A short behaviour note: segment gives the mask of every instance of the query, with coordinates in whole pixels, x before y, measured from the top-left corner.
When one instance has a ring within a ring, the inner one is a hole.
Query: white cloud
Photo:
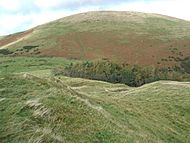
[[[117,5],[113,5],[113,0],[107,1],[109,0],[50,0],[11,0],[0,0],[0,35],[3,35],[25,30],[47,22],[73,14],[81,12],[91,11],[104,10],[130,11],[135,11],[152,13],[156,13],[160,14],[167,15],[183,19],[190,20],[190,11],[189,7],[190,5],[190,1],[188,0],[149,0],[150,1],[143,0],[127,2],[124,2],[124,0],[118,0]],[[119,5],[118,1],[122,2]],[[6,11],[2,11],[2,9],[5,10]],[[55,7],[59,7],[58,9]],[[28,12],[24,11],[28,10]]]
[[[90,10],[96,11],[100,10],[100,7],[98,6],[87,6],[89,7],[81,8],[80,8],[76,10],[72,11],[68,11],[64,10],[65,11],[60,10],[56,11],[51,11],[45,10],[47,11],[43,11],[40,13],[36,14],[32,14],[29,16],[32,21],[32,22],[29,27],[31,28],[35,26],[43,24],[54,20],[68,16],[73,14],[77,14],[78,13],[92,11]]]
[[[89,4],[87,5],[95,4],[99,4],[101,2],[108,1],[106,0],[53,0],[49,1],[45,0],[34,0],[34,4],[39,7],[42,8],[47,9],[56,8],[54,7],[64,6],[62,7],[67,8],[67,6],[70,7],[68,6],[73,6],[75,7],[80,6],[84,4]]]
[[[19,15],[3,15],[2,17],[1,15],[0,25],[1,29],[0,31],[0,35],[10,34],[11,33],[20,31],[19,27],[24,27],[24,25],[23,24],[27,22],[29,20],[27,16]]]
[[[55,20],[66,16],[70,15],[70,12],[66,12],[65,10],[65,12],[61,11],[44,11],[39,14],[34,14],[30,15],[30,18],[32,22],[28,27],[29,27],[31,28],[36,26],[39,25]]]
[[[70,2],[67,0],[48,0],[50,1],[44,0],[34,0],[34,4],[40,8],[46,8],[46,9],[55,7],[63,3]]]
[[[72,11],[66,10],[56,10],[58,11],[45,9],[37,13],[21,14],[1,14],[0,17],[1,18],[0,23],[0,35],[5,35],[17,32],[22,31],[35,27],[35,26],[43,24],[60,18],[74,14],[82,12],[93,11],[91,10],[95,11],[100,10],[100,7],[98,6],[90,6],[86,7],[82,7]]]
[[[40,25],[50,21],[56,20],[56,19],[70,15],[70,12],[56,11],[44,11],[37,14],[36,13],[25,15],[7,15],[1,16],[0,27],[1,27],[0,31],[0,35],[5,35],[10,34],[14,32],[17,32],[29,29],[30,28],[32,28],[38,25]]]
[[[13,0],[15,1],[11,0],[1,0],[0,3],[0,7],[2,7],[7,10],[13,10],[18,8],[19,4],[19,0]]]
[[[0,0],[0,8],[2,8],[9,11],[14,11],[18,9],[21,5],[22,1],[20,0]]]
[[[190,10],[189,5],[190,7],[190,1],[186,0],[158,0],[156,1],[152,1],[148,2],[142,1],[139,2],[123,3],[119,5],[112,7],[112,5],[109,9],[113,10],[124,11],[135,11],[151,13],[156,13],[171,16],[187,20],[190,20],[190,14],[189,16]]]

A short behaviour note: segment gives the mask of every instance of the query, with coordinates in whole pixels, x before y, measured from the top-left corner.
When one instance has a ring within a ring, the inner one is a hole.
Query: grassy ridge
[[[3,143],[12,142],[61,142],[75,143],[90,142],[98,143],[101,142],[107,143],[116,142],[140,142],[183,143],[187,143],[190,139],[189,133],[190,131],[190,126],[189,122],[190,118],[190,83],[184,82],[161,81],[145,85],[138,88],[134,88],[119,84],[112,84],[104,82],[88,80],[77,78],[71,78],[62,76],[56,77],[52,76],[49,69],[60,64],[66,64],[66,60],[53,58],[54,60],[48,59],[49,67],[48,65],[25,67],[30,62],[37,65],[36,61],[42,58],[31,58],[26,61],[26,58],[15,58],[15,67],[6,69],[12,71],[7,74],[0,72],[0,141]],[[9,60],[1,59],[1,61],[7,61],[7,64],[13,65]],[[1,71],[6,70],[1,65]],[[65,61],[65,63],[60,62]]]

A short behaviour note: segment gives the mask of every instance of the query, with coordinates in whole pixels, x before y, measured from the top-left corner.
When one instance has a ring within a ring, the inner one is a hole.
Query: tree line
[[[66,76],[83,78],[97,80],[105,81],[113,83],[121,83],[126,84],[130,86],[137,87],[143,85],[143,84],[152,82],[160,80],[171,80],[186,81],[190,80],[190,75],[176,68],[172,69],[162,68],[148,67],[144,67],[136,65],[120,64],[115,63],[107,60],[102,60],[100,61],[87,61],[80,63],[73,64],[73,63],[67,66],[63,69],[59,68],[60,69],[54,69],[53,72],[54,75],[62,75]]]

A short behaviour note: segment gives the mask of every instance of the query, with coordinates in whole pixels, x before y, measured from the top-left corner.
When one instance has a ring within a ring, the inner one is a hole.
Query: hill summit
[[[100,11],[98,12],[92,12],[82,13],[66,17],[43,25],[41,25],[27,31],[6,36],[0,39],[0,49],[9,49],[11,52],[7,54],[13,54],[17,56],[49,56],[64,57],[70,59],[86,59],[90,60],[97,59],[108,59],[119,62],[132,64],[162,66],[173,66],[178,65],[180,60],[189,57],[190,53],[190,22],[184,20],[156,14],[151,14],[135,12]]]

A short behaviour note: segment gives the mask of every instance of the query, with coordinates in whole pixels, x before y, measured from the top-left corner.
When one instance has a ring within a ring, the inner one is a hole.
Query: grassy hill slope
[[[83,13],[67,17],[45,24],[24,32],[7,36],[0,40],[0,48],[8,48],[13,51],[15,55],[40,56],[52,56],[63,57],[71,59],[100,59],[105,58],[120,62],[123,62],[131,64],[164,66],[171,66],[178,65],[179,61],[190,56],[190,22],[162,15],[131,12],[99,11],[101,12],[93,12]]]
[[[67,64],[69,61],[57,58],[21,58],[4,58],[1,63],[0,74],[0,141],[3,143],[12,142],[27,142],[31,143],[36,142],[75,143],[92,142],[96,143],[103,142],[105,143],[116,142],[124,143],[129,142],[140,142],[181,143],[185,143],[189,142],[190,138],[189,134],[190,130],[190,126],[189,122],[190,118],[190,82],[161,81],[145,85],[138,88],[134,88],[119,84],[112,84],[104,82],[58,76],[56,77],[51,74],[51,68],[60,65],[55,65],[56,62]],[[14,59],[15,68],[11,68]],[[3,64],[10,65],[5,67]]]

